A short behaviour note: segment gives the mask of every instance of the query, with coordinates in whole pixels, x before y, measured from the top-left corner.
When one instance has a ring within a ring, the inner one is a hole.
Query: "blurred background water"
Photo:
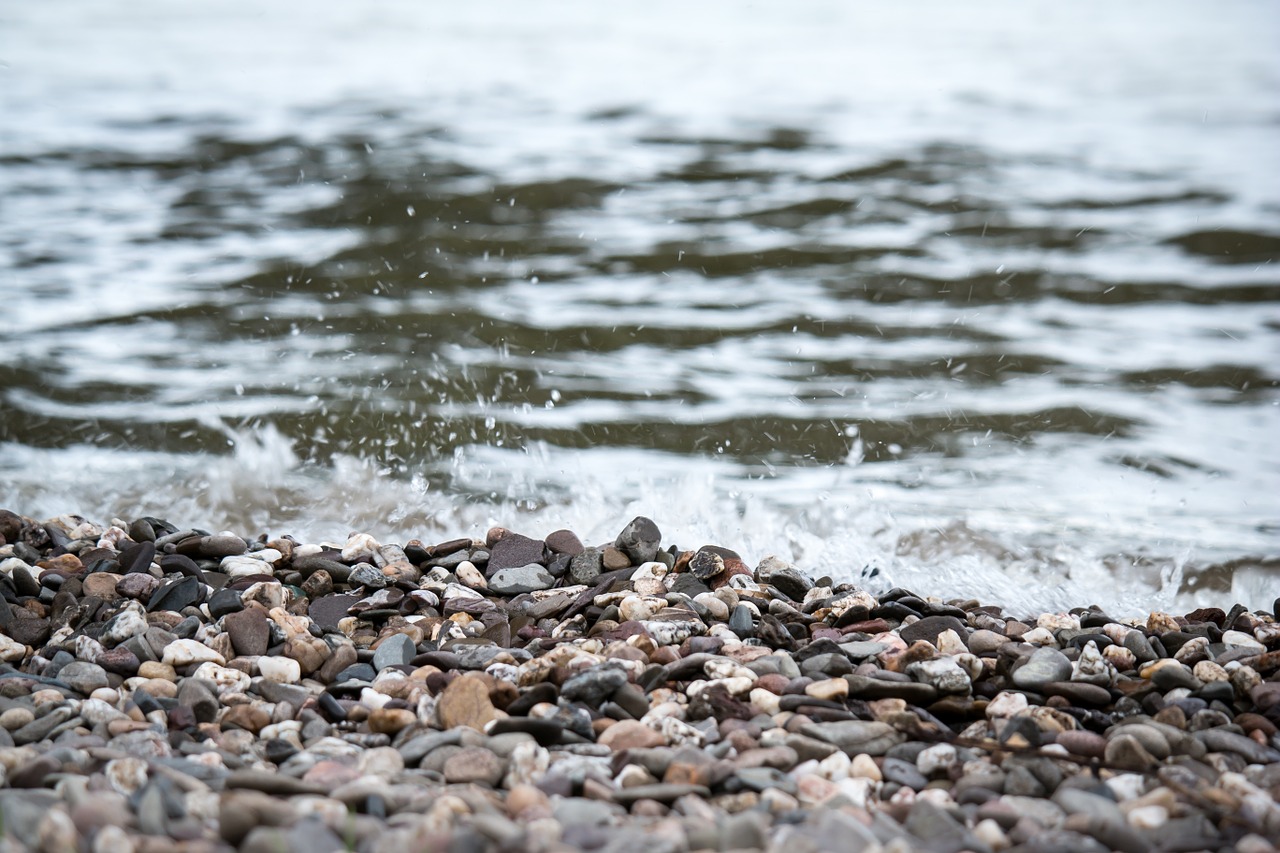
[[[73,511],[101,521],[150,513],[189,525],[338,538],[357,528],[388,539],[478,533],[495,521],[536,536],[567,525],[591,539],[610,539],[635,512],[654,517],[670,542],[734,546],[751,562],[774,552],[834,578],[1037,607],[1099,602],[1119,612],[1240,600],[1265,607],[1280,589],[1280,273],[1280,8],[1270,2],[860,3],[367,3],[60,0],[0,7],[0,505],[40,518]]]

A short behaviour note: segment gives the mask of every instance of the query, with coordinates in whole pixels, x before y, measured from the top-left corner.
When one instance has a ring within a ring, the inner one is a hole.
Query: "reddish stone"
[[[878,618],[850,624],[841,628],[843,634],[859,633],[864,634],[873,635],[886,632],[893,628],[886,620]]]

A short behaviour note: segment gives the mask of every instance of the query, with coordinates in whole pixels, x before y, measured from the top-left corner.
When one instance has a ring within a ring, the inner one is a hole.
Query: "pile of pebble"
[[[537,540],[497,527],[483,539],[393,545],[358,532],[339,545],[181,529],[153,517],[101,526],[73,516],[41,522],[0,510],[0,851],[538,851],[1001,851],[1269,851],[1280,834],[1280,624],[1275,613],[1209,609],[1128,623],[1092,607],[1019,619],[978,601],[942,601],[895,589],[878,597],[767,557],[753,569],[725,547],[664,548],[655,522],[637,517],[610,543],[590,548],[564,529]]]

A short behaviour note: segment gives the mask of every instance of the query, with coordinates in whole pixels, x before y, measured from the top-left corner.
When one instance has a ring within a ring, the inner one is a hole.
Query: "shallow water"
[[[1269,2],[1081,4],[920,3],[901,10],[831,2],[756,8],[730,2],[620,9],[599,4],[227,3],[207,8],[75,1],[11,6],[0,12],[0,187],[0,504],[37,517],[75,511],[103,520],[151,512],[181,523],[335,537],[357,527],[389,538],[479,532],[496,520],[537,536],[564,525],[607,540],[636,512],[655,517],[670,542],[736,546],[750,562],[775,552],[832,577],[1043,608],[1100,602],[1119,612],[1240,600],[1267,607],[1280,589],[1280,346],[1280,60],[1280,14]]]

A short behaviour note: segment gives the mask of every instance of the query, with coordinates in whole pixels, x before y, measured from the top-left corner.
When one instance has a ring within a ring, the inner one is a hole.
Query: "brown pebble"
[[[607,746],[615,752],[631,749],[660,747],[666,745],[666,739],[654,729],[636,720],[624,720],[615,723],[604,730],[598,738],[598,743]]]
[[[381,734],[394,735],[417,722],[417,718],[413,711],[405,709],[377,708],[369,712],[368,723],[371,732]]]
[[[230,706],[221,717],[219,721],[224,728],[233,727],[249,731],[256,735],[266,726],[270,723],[270,715],[259,706],[248,704]]]
[[[613,545],[609,545],[603,551],[603,565],[606,570],[613,571],[627,568],[631,566],[630,558],[622,551]]]
[[[502,714],[494,708],[490,700],[488,687],[482,679],[471,674],[456,678],[445,687],[437,702],[437,713],[441,726],[447,730],[459,726],[465,726],[482,732],[485,724]]]
[[[549,815],[551,808],[549,796],[537,787],[527,784],[518,784],[511,788],[506,797],[505,806],[508,816],[515,820],[525,821]]]

